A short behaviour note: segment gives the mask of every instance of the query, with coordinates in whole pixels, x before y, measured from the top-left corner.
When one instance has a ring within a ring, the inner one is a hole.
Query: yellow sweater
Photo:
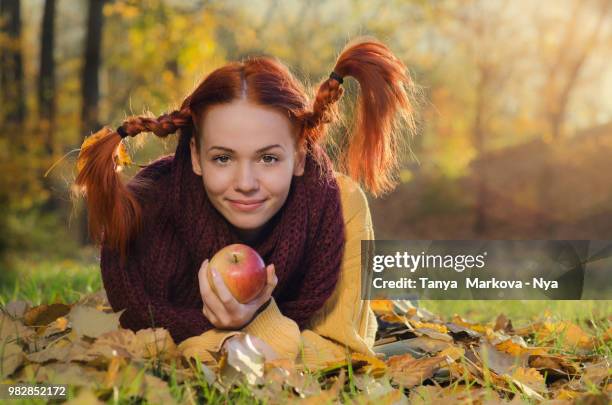
[[[342,207],[345,224],[346,243],[340,276],[334,292],[321,309],[312,317],[307,328],[300,331],[296,323],[282,314],[273,298],[267,308],[255,317],[249,324],[239,331],[213,329],[183,341],[178,347],[185,357],[194,357],[206,363],[216,364],[215,358],[210,353],[219,351],[225,340],[234,335],[244,332],[258,337],[271,346],[281,358],[289,358],[311,369],[324,367],[327,363],[344,359],[346,347],[353,351],[375,356],[372,350],[377,329],[376,319],[368,301],[361,300],[361,240],[374,239],[372,223],[367,198],[357,183],[349,177],[339,172],[334,172],[341,192]]]

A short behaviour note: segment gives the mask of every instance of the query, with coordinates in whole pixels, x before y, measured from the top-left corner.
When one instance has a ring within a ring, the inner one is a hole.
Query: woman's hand
[[[210,322],[218,329],[240,329],[250,322],[260,307],[269,301],[272,293],[278,281],[273,263],[266,267],[267,277],[267,282],[260,294],[248,303],[243,304],[236,300],[228,289],[219,273],[213,267],[212,272],[213,282],[218,295],[212,291],[207,275],[209,259],[203,262],[198,274],[200,290],[203,302],[203,313]]]

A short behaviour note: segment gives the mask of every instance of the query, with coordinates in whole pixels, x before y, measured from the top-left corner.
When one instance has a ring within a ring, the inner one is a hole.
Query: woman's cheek
[[[232,177],[229,169],[221,170],[213,166],[209,165],[204,172],[203,179],[205,186],[209,193],[217,195],[225,192],[231,185],[231,181]]]

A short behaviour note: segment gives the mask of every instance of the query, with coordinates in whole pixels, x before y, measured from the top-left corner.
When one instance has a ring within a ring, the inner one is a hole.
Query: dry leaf
[[[534,355],[529,357],[529,366],[550,374],[554,374],[568,377],[572,377],[578,374],[580,365],[565,357],[550,355]]]
[[[82,143],[80,148],[80,152],[77,158],[77,172],[80,172],[85,165],[85,158],[83,157],[84,151],[109,133],[113,131],[113,130],[107,127],[103,127],[102,129],[91,135],[85,138],[83,143]]]
[[[557,339],[560,339],[563,346],[588,350],[592,349],[596,343],[594,338],[583,330],[580,326],[568,321],[561,321],[559,322],[544,322],[536,331],[536,336],[539,340],[546,341],[553,341]]]
[[[450,346],[443,350],[438,353],[438,356],[444,356],[448,357],[451,361],[455,361],[459,359],[465,355],[465,351],[462,347],[456,346]]]
[[[35,334],[34,330],[23,325],[20,320],[15,320],[10,317],[2,312],[0,312],[0,344],[5,341],[12,341],[16,339],[22,339],[26,340]]]
[[[96,338],[107,332],[113,331],[118,329],[120,325],[119,318],[123,311],[110,314],[98,311],[96,309],[86,306],[76,305],[67,316],[71,323],[73,329],[79,337],[86,336]]]
[[[607,383],[612,377],[612,368],[609,359],[605,359],[599,362],[588,364],[584,367],[583,373],[581,379],[581,381],[588,385],[588,384],[592,384],[596,386],[600,386],[603,382]]]
[[[483,342],[478,349],[478,353],[482,364],[484,368],[489,368],[499,375],[505,374],[509,374],[513,368],[518,367],[525,366],[527,362],[527,356],[519,357],[515,357],[507,353],[498,350],[487,342]]]
[[[13,342],[3,341],[5,342],[0,341],[0,377],[3,379],[13,374],[18,367],[22,364],[24,359],[24,355],[23,351],[19,345]]]
[[[397,383],[407,388],[422,384],[423,381],[432,377],[435,371],[439,368],[442,363],[446,363],[446,357],[441,356],[431,357],[425,357],[417,359],[408,354],[392,356],[386,361],[389,368],[390,377]]]
[[[448,348],[453,345],[447,340],[441,340],[432,338],[428,336],[420,336],[418,337],[404,340],[405,345],[410,348],[420,350],[429,353],[434,354],[438,352]]]
[[[542,393],[546,392],[547,390],[544,378],[536,369],[532,368],[518,367],[513,372],[511,376],[514,380],[516,380],[528,386],[537,392]]]
[[[224,350],[227,354],[227,362],[222,369],[222,374],[227,381],[234,381],[237,376],[234,372],[234,370],[243,375],[250,384],[257,384],[261,383],[264,375],[264,368],[265,356],[255,346],[249,334],[242,334],[228,340],[224,346]]]
[[[463,327],[482,334],[486,334],[488,329],[492,329],[486,325],[482,325],[468,322],[461,317],[457,315],[456,315],[452,317],[452,323],[456,324],[457,326],[461,326]]]
[[[139,330],[136,334],[136,339],[143,350],[143,354],[145,358],[158,358],[162,360],[168,360],[177,357],[179,354],[177,347],[168,331],[163,328],[147,329]]]
[[[501,351],[512,355],[517,357],[525,355],[546,355],[548,351],[546,348],[540,347],[529,347],[525,342],[520,336],[513,336],[511,337],[507,337],[502,341],[498,343],[493,343],[496,349]]]
[[[30,305],[27,301],[20,300],[10,302],[4,307],[4,311],[13,318],[17,319],[23,317],[26,311],[30,308]]]
[[[423,322],[412,320],[408,320],[409,324],[416,330],[423,329],[427,330],[431,330],[442,334],[447,334],[448,330],[446,326],[442,324],[427,322]]]
[[[387,314],[392,315],[394,314],[393,307],[393,302],[390,300],[371,300],[370,302],[369,300],[370,306],[370,307],[374,313],[378,315]]]
[[[24,315],[24,323],[29,326],[38,326],[47,325],[58,318],[66,315],[70,310],[70,305],[59,303],[49,305],[43,304],[29,309]]]
[[[361,353],[355,353],[351,353],[351,361],[362,361],[367,363],[358,370],[362,370],[366,373],[378,377],[384,375],[387,369],[387,364],[383,361],[375,357],[366,355]]]

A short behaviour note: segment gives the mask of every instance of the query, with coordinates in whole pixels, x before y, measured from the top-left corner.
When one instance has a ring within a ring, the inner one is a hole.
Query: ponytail
[[[180,110],[156,118],[142,117],[132,117],[127,120],[116,130],[105,127],[85,140],[81,148],[77,161],[78,172],[75,182],[81,192],[86,195],[89,231],[92,238],[96,243],[103,243],[121,253],[121,259],[125,259],[128,244],[132,237],[140,230],[142,218],[142,210],[135,194],[122,182],[117,171],[119,165],[125,162],[125,151],[122,144],[123,137],[136,135],[142,132],[151,131],[160,137],[164,137],[192,123],[190,111]],[[142,184],[136,182],[132,185],[137,188]]]
[[[306,138],[316,142],[324,135],[323,124],[335,121],[338,116],[337,103],[343,92],[340,86],[343,77],[350,76],[356,79],[360,86],[356,112],[348,149],[341,163],[350,177],[362,183],[375,197],[390,191],[396,186],[397,180],[393,177],[399,168],[399,158],[403,151],[401,147],[403,138],[399,132],[400,123],[404,123],[406,129],[411,133],[415,131],[414,110],[409,94],[415,88],[404,64],[382,43],[373,39],[368,39],[364,42],[348,44],[339,56],[330,78],[323,82],[318,89],[312,111],[302,117],[304,124]]]

